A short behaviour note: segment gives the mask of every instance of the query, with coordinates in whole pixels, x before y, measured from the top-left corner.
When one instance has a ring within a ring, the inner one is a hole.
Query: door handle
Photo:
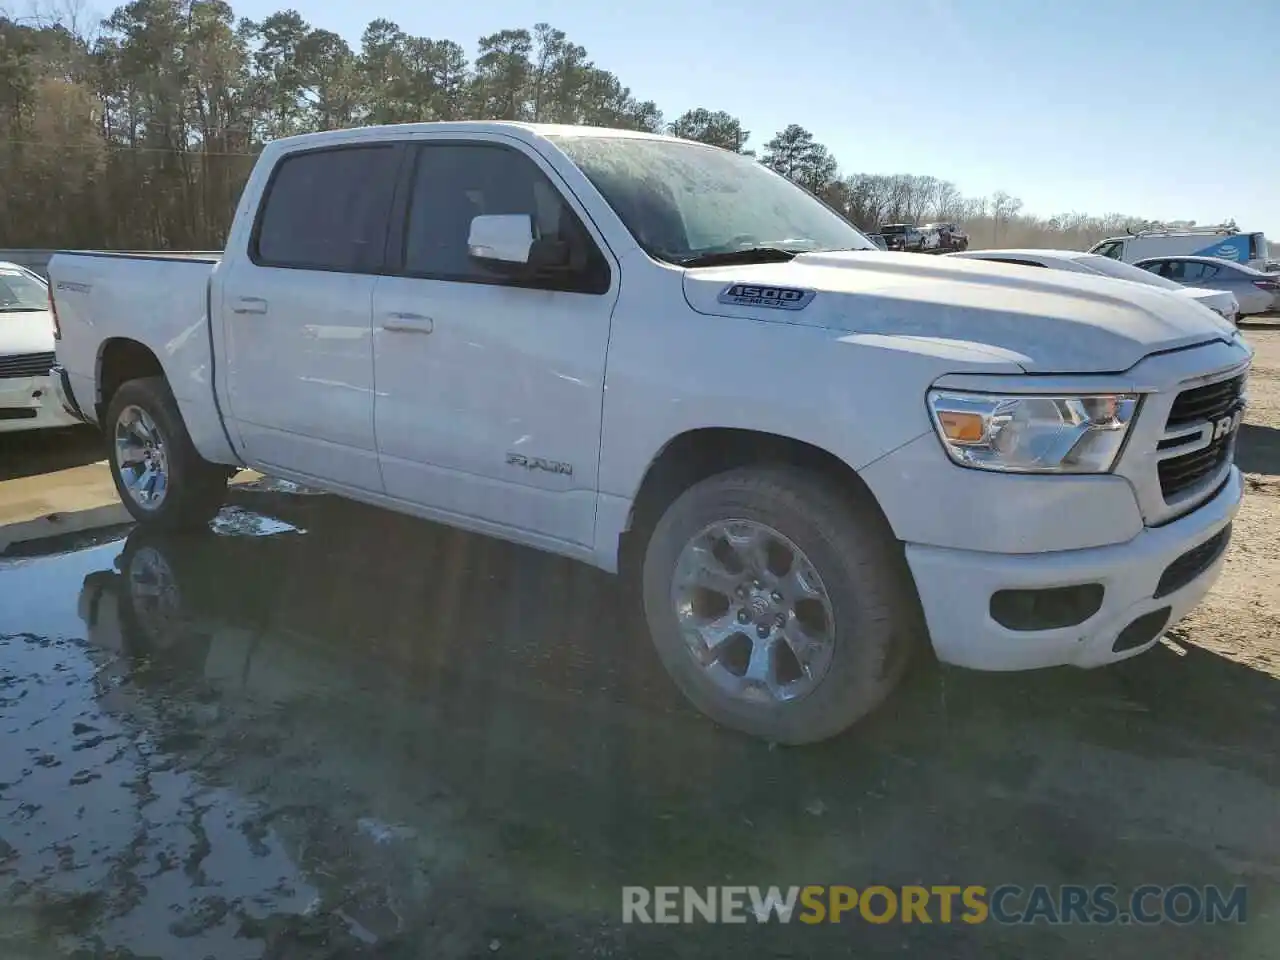
[[[267,311],[267,300],[255,297],[241,297],[236,300],[235,304],[232,308],[233,313],[238,314],[265,314]]]
[[[393,312],[387,314],[382,324],[383,329],[392,332],[399,332],[425,334],[433,333],[434,323],[432,318],[414,313]]]

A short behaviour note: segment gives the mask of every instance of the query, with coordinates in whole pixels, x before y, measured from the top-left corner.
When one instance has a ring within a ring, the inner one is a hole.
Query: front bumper
[[[82,422],[80,418],[66,408],[58,395],[56,386],[58,378],[52,375],[36,377],[0,378],[0,433],[69,426]]]
[[[1137,646],[1117,651],[1112,649],[1123,629],[1145,614],[1169,609],[1161,634],[1194,608],[1215,582],[1224,562],[1225,551],[1220,551],[1196,576],[1163,597],[1154,597],[1163,574],[1175,560],[1219,534],[1234,518],[1243,496],[1243,478],[1238,468],[1232,467],[1224,485],[1213,497],[1192,512],[1160,527],[1146,527],[1126,543],[1075,550],[1032,554],[999,554],[907,543],[905,553],[916,583],[935,651],[942,662],[983,670],[1004,671],[1063,665],[1095,667],[1125,659],[1147,650],[1159,640],[1159,633]],[[1029,590],[1090,584],[1099,583],[1105,588],[1101,605],[1095,614],[1072,626],[1047,630],[1011,630],[997,622],[990,613],[991,596],[999,590]]]

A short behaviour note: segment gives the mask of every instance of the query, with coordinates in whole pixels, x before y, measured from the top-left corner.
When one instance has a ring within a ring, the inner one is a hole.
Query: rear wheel
[[[109,447],[109,464],[118,493],[129,512],[139,522],[167,529],[197,528],[208,523],[225,500],[228,470],[201,458],[192,443],[170,389],[162,376],[130,380],[120,386],[108,405],[105,426]]]
[[[771,740],[796,744],[820,740],[840,732],[879,705],[901,679],[921,620],[901,550],[875,506],[852,498],[824,478],[791,468],[745,468],[710,477],[684,492],[661,517],[647,547],[643,572],[644,605],[652,636],[668,672],[694,705],[721,724]]]

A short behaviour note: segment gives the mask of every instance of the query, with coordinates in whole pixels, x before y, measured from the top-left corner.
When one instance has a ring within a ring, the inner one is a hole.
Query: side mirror
[[[532,217],[524,214],[480,215],[472,219],[468,241],[469,255],[496,269],[508,268],[521,273],[523,268],[535,273],[541,273],[568,270],[573,268],[570,246],[564,241],[553,238],[534,238]]]
[[[509,215],[483,215],[472,218],[468,240],[468,252],[474,258],[499,264],[526,265],[530,263],[530,253],[534,242],[532,218],[526,214]]]

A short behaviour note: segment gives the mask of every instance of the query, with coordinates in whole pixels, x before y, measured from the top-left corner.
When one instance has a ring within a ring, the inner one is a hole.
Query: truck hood
[[[1184,294],[1106,277],[1052,270],[1037,271],[988,261],[871,251],[803,254],[786,263],[688,270],[684,278],[685,297],[693,310],[710,315],[747,317],[764,321],[806,325],[913,342],[922,349],[1003,362],[1033,373],[1119,373],[1151,353],[1233,337],[1235,328]],[[724,297],[732,284],[813,292],[813,298],[799,310],[757,305]]]
[[[46,310],[38,312],[0,312],[0,357],[37,353],[52,352],[55,348],[52,317]]]

